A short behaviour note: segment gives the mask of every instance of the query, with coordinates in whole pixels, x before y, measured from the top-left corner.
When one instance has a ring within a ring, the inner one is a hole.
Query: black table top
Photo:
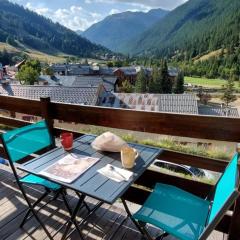
[[[135,148],[139,152],[139,156],[134,167],[130,170],[133,174],[129,181],[117,182],[110,179],[97,172],[97,170],[103,167],[107,164],[111,164],[117,167],[122,167],[120,153],[113,153],[97,151],[90,146],[91,142],[97,137],[93,135],[84,135],[74,141],[72,153],[95,157],[101,159],[97,163],[90,168],[72,183],[66,183],[51,179],[51,181],[60,184],[65,187],[87,195],[110,204],[114,203],[118,198],[122,196],[127,189],[134,183],[161,152],[163,149],[136,144],[129,143],[130,146]],[[63,157],[63,156],[68,154],[61,147],[52,150],[22,165],[18,166],[18,168],[32,174],[39,175],[39,172],[51,165]]]

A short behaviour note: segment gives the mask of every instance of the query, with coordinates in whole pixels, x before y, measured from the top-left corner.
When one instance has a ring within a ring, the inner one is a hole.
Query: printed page
[[[68,183],[70,183],[77,179],[78,177],[86,171],[97,162],[100,160],[98,158],[94,158],[89,156],[68,154],[64,157],[52,165],[48,167],[40,172],[41,175],[46,176],[53,179]]]

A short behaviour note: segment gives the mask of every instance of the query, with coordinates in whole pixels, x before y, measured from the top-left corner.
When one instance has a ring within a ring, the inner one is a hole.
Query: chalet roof
[[[222,108],[219,106],[212,106],[200,105],[199,108],[199,114],[204,115],[208,115],[221,116],[225,116],[239,118],[239,113],[237,108],[232,108],[232,107],[225,109],[227,108]]]
[[[90,66],[76,66],[72,65],[74,66],[69,65],[68,70],[68,74],[71,75],[88,75],[92,72],[92,68],[91,70]]]
[[[52,78],[49,76],[45,75],[41,75],[40,78],[40,80],[48,81],[49,85],[59,85],[71,87],[97,87],[101,84],[103,84],[105,89],[108,91],[110,91],[114,90],[114,86],[117,80],[117,78],[113,76],[103,76],[105,77],[97,76],[56,76]]]
[[[68,70],[67,69],[67,65],[65,64],[54,64],[50,67],[52,68],[54,72],[59,72]]]
[[[110,76],[114,75],[114,72],[117,68],[114,67],[100,66],[99,70],[99,74],[102,75],[112,75]]]
[[[115,72],[120,70],[121,71],[127,76],[128,75],[137,75],[140,70],[143,69],[146,75],[150,75],[151,74],[153,69],[149,67],[137,66],[133,66],[135,67],[121,67],[114,70],[113,73],[115,73]],[[179,71],[177,68],[172,67],[168,67],[168,72],[169,76],[174,77],[176,77],[178,75]]]
[[[54,72],[63,72],[68,71],[68,74],[71,75],[86,75],[90,74],[92,70],[90,65],[85,65],[77,63],[73,63],[75,64],[54,64],[50,67],[52,68]]]
[[[160,112],[172,112],[177,113],[194,114],[198,114],[198,108],[196,96],[191,94],[147,94],[129,93],[131,94],[123,93],[111,93],[106,96],[101,105],[105,106],[119,108],[126,108],[140,110]]]
[[[66,103],[78,104],[91,105],[96,105],[98,100],[100,87],[74,87],[52,86],[43,86],[39,85],[35,86],[19,85],[5,85],[7,86],[0,85],[0,95],[9,95],[28,99],[32,99],[39,100],[40,97],[50,97],[52,101]]]
[[[114,86],[117,80],[117,78],[115,77],[107,77],[87,76],[78,76],[72,85],[73,86],[81,87],[86,86],[90,87],[93,86],[98,86],[99,84],[103,84],[103,85],[107,91],[111,91],[114,90]]]
[[[134,67],[121,67],[116,69],[115,68],[114,73],[118,71],[122,71],[125,75],[136,75],[137,73],[137,69]]]

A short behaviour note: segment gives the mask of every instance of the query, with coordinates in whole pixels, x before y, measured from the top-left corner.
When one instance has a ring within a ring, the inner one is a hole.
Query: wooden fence
[[[55,119],[60,120],[99,126],[153,133],[176,136],[206,139],[233,142],[240,142],[240,119],[235,118],[191,115],[153,112],[148,112],[89,106],[84,106],[51,102],[49,98],[43,98],[39,101],[5,96],[0,96],[0,109],[4,109],[10,111],[13,117],[15,112],[22,113],[31,115],[40,116],[46,119],[54,135],[58,136],[63,129],[58,128],[54,128],[53,123]],[[212,185],[195,181],[148,170],[137,180],[136,185],[131,187],[125,195],[125,198],[136,203],[141,203],[145,200],[149,193],[146,189],[154,186],[156,182],[160,182],[174,185],[202,197],[206,197]],[[180,153],[174,151],[164,150],[160,157],[162,159],[171,162],[202,168],[209,170],[221,172],[225,169],[228,161],[213,159]],[[232,213],[225,216],[222,221],[218,224],[217,229],[225,233],[229,233],[229,240],[240,240],[240,199],[238,199],[233,207]],[[0,117],[0,124],[2,124],[14,127],[19,127],[30,124],[30,122],[15,119],[11,117]],[[74,131],[74,137],[80,136],[82,134]],[[0,154],[4,157],[4,151],[0,146]]]

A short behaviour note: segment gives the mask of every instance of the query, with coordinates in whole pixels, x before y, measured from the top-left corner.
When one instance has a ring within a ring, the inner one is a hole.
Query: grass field
[[[206,54],[201,56],[202,57],[196,57],[194,60],[195,62],[208,60],[210,58],[219,56],[222,52],[222,49],[217,49],[219,50],[212,51]],[[226,52],[226,50],[223,51]]]
[[[5,49],[9,52],[18,53],[18,52],[22,52],[26,54],[31,58],[37,59],[44,62],[51,63],[61,63],[66,61],[67,56],[61,55],[62,54],[56,55],[52,55],[48,54],[35,50],[28,48],[19,49],[12,46],[6,43],[0,42],[0,51],[4,51],[2,50]]]
[[[226,84],[227,81],[226,80],[218,79],[208,79],[204,78],[190,77],[185,77],[185,83],[189,83],[195,85],[196,85],[208,88],[222,88],[222,86]],[[240,89],[238,82],[235,82],[235,87],[236,89]]]

